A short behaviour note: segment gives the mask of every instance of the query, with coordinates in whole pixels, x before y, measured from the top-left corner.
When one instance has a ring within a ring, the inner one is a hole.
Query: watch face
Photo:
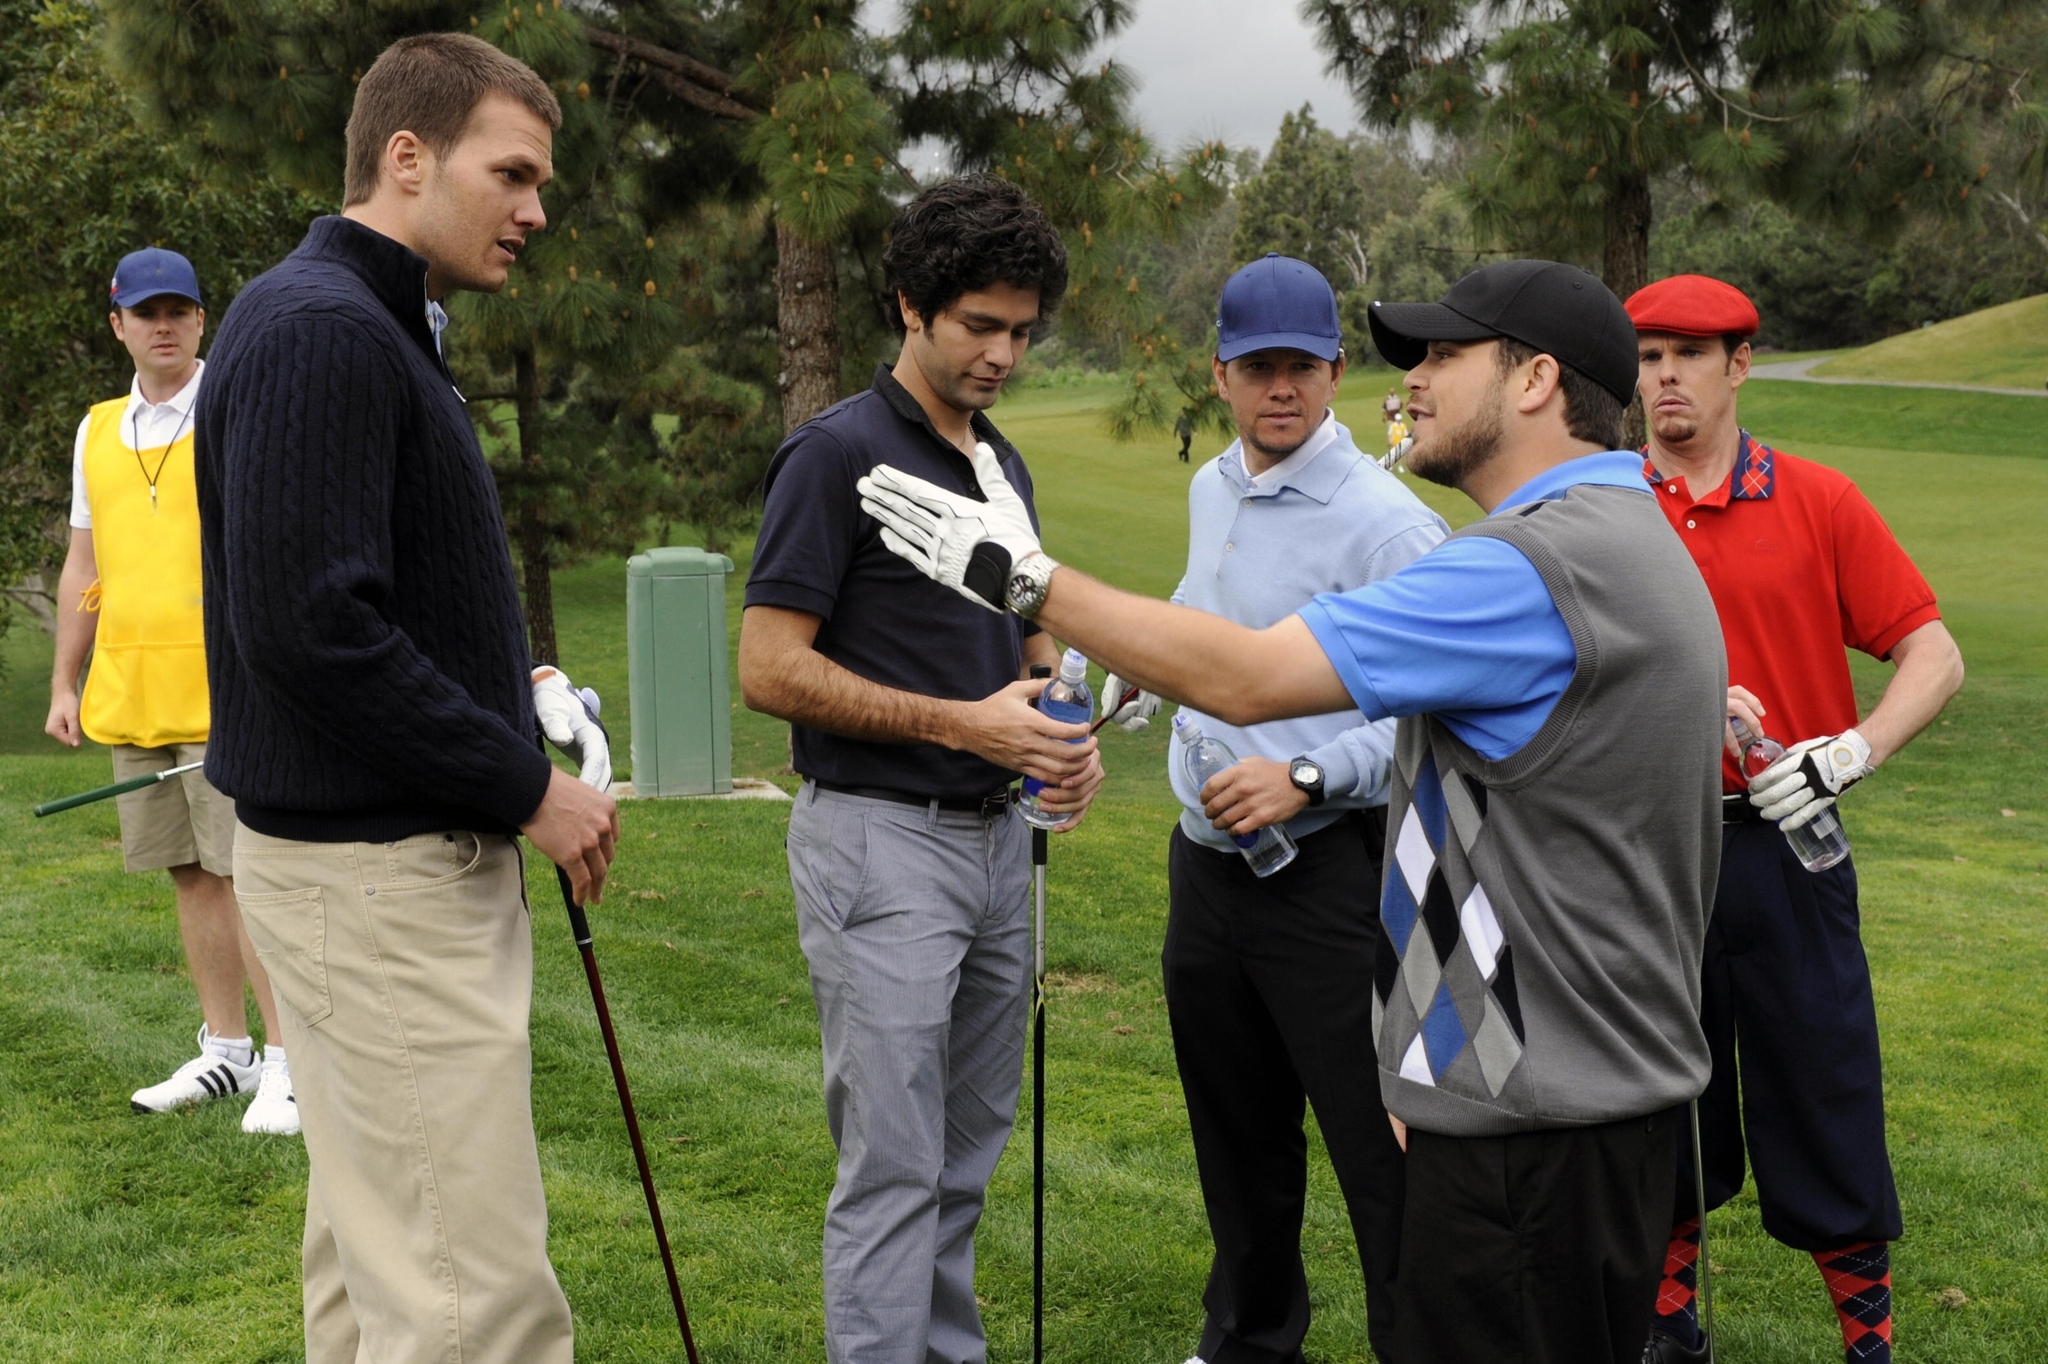
[[[1319,766],[1311,762],[1302,762],[1295,765],[1292,770],[1292,780],[1301,785],[1313,785],[1323,780],[1323,774]]]

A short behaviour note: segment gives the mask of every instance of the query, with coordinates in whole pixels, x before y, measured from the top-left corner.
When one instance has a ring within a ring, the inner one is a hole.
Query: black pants
[[[1638,1364],[1649,1330],[1669,1229],[1669,1189],[1688,1112],[1683,1106],[1650,1116],[1589,1127],[1474,1138],[1410,1131],[1407,1159],[1406,1201],[1399,1260],[1397,1321],[1402,1359],[1444,1364]]]
[[[1311,1311],[1300,1247],[1307,1175],[1304,1100],[1311,1102],[1347,1206],[1365,1277],[1371,1342],[1382,1361],[1394,1361],[1392,1282],[1399,1251],[1403,1164],[1381,1101],[1369,1021],[1385,811],[1348,816],[1302,840],[1296,861],[1270,878],[1255,878],[1240,855],[1194,844],[1176,828],[1169,849],[1171,906],[1162,959],[1166,998],[1215,1252],[1204,1300],[1207,1318],[1198,1353],[1209,1364],[1295,1364]]]
[[[1902,1232],[1901,1210],[1886,1146],[1879,1041],[1869,969],[1860,939],[1856,876],[1851,861],[1817,874],[1804,870],[1775,825],[1754,822],[1725,826],[1720,881],[1703,960],[1702,1021],[1713,1056],[1712,1078],[1700,1104],[1707,1204],[1717,1208],[1742,1187],[1746,1156],[1754,1167],[1762,1224],[1775,1239],[1798,1250],[1825,1251],[1862,1241],[1895,1241]],[[1689,1149],[1682,1153],[1673,1221],[1695,1216],[1696,1201]]]

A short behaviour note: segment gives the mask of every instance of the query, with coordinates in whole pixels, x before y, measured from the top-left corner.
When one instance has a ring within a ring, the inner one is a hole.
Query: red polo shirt
[[[1745,432],[1730,478],[1703,496],[1695,494],[1681,477],[1662,478],[1646,458],[1644,473],[1666,515],[1694,558],[1717,606],[1728,656],[1730,684],[1744,686],[1763,702],[1769,734],[1785,743],[1839,733],[1860,719],[1844,646],[1884,659],[1902,637],[1940,616],[1933,592],[1876,511],[1848,477],[1832,468],[1775,451]],[[1724,762],[1724,790],[1737,793],[1747,785],[1732,760]]]

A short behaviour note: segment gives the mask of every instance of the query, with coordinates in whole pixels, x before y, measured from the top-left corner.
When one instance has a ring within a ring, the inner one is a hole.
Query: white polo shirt
[[[177,392],[160,404],[150,404],[140,393],[139,374],[131,383],[131,391],[118,428],[123,445],[130,449],[158,449],[191,432],[193,411],[200,388],[205,362],[196,359],[193,377]],[[84,458],[90,414],[79,423],[74,443],[73,496],[69,524],[76,529],[91,530],[92,524],[84,470]]]

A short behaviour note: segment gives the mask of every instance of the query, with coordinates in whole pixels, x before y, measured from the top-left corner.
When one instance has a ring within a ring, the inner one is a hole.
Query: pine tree
[[[1369,271],[1365,225],[1365,197],[1354,171],[1355,157],[1343,140],[1318,125],[1308,105],[1284,116],[1276,139],[1258,174],[1238,190],[1238,216],[1231,247],[1239,263],[1273,252],[1303,260],[1317,268],[1340,294],[1365,285]]]
[[[1850,224],[1873,238],[1896,232],[1912,214],[1974,214],[1972,192],[1993,168],[1971,145],[1979,108],[2005,82],[1966,43],[1972,21],[2013,7],[2000,0],[1823,0],[1791,5],[1772,0],[1420,0],[1303,0],[1331,70],[1347,80],[1362,118],[1386,129],[1417,125],[1476,139],[1480,152],[1463,188],[1477,227],[1498,246],[1523,253],[1597,261],[1604,280],[1623,297],[1647,282],[1653,182],[1683,172],[1725,194],[1773,197],[1805,215]]]
[[[10,585],[0,603],[0,629],[17,606],[53,628],[55,572],[65,554],[73,433],[88,406],[126,391],[133,363],[108,330],[108,280],[119,257],[148,244],[177,249],[195,262],[212,323],[217,324],[240,287],[293,245],[319,203],[263,175],[231,191],[193,181],[179,147],[141,126],[104,59],[104,26],[96,8],[79,0],[0,0],[0,239],[0,269],[11,282],[0,301],[0,581]]]
[[[650,145],[643,106],[665,93],[629,79],[622,63],[600,73],[581,19],[556,0],[478,8],[439,3],[391,4],[344,16],[323,7],[285,7],[240,0],[165,7],[150,0],[106,0],[116,60],[159,121],[186,134],[224,186],[243,182],[252,167],[326,196],[339,189],[352,88],[384,46],[412,32],[470,31],[535,67],[561,100],[565,121],[554,142],[556,178],[544,197],[550,228],[533,239],[502,294],[455,296],[447,348],[485,438],[521,570],[531,652],[538,661],[556,661],[551,570],[589,551],[628,547],[660,505],[665,483],[651,414],[633,400],[678,337],[676,243],[663,241],[690,195],[649,165],[690,142],[686,136]]]

